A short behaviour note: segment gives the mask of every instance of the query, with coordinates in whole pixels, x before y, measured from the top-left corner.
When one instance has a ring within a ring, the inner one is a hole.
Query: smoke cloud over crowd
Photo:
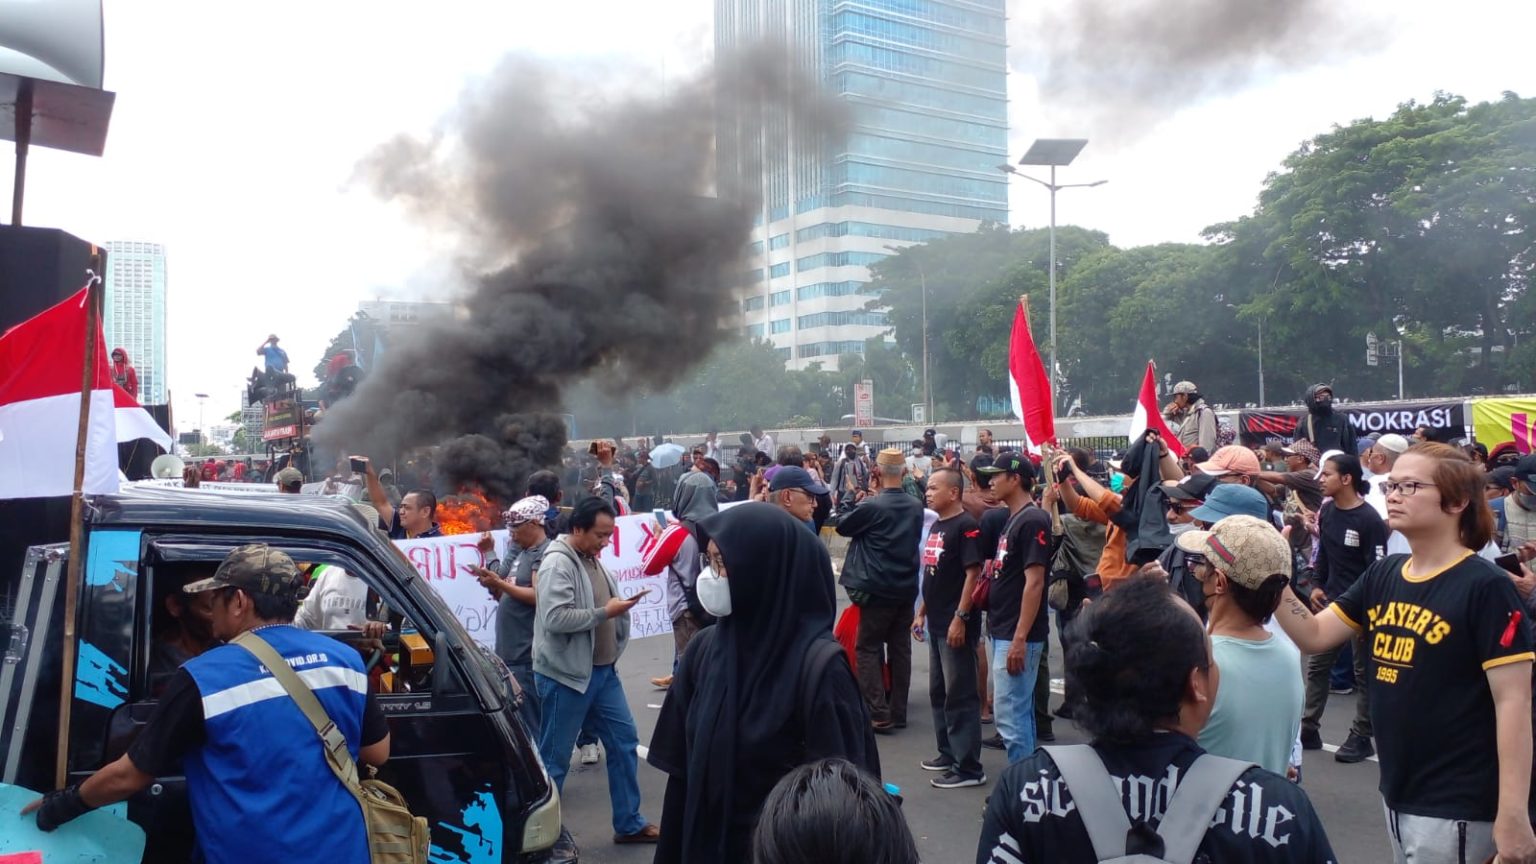
[[[452,232],[460,243],[472,287],[452,319],[425,323],[389,349],[351,397],[334,406],[314,433],[322,444],[384,458],[421,445],[443,444],[436,463],[448,485],[478,484],[503,499],[520,494],[528,472],[557,462],[566,434],[557,416],[564,387],[591,376],[613,391],[637,382],[660,389],[674,382],[715,344],[740,274],[757,201],[714,197],[715,100],[723,100],[745,115],[790,114],[800,129],[836,134],[838,109],[768,53],[760,50],[660,95],[638,93],[623,82],[586,80],[529,58],[508,58],[487,81],[468,90],[438,133],[429,138],[401,136],[381,146],[359,165],[359,176],[382,197],[402,204],[428,230]]]
[[[1360,54],[1383,42],[1379,24],[1362,17],[1360,6],[1326,0],[1072,0],[1039,7],[1039,17],[1018,20],[1010,33],[1014,68],[1036,73],[1042,105],[1052,114],[1070,115],[1081,127],[1122,142],[1134,139],[1182,107],[1242,89],[1269,74],[1301,69],[1347,54]]]

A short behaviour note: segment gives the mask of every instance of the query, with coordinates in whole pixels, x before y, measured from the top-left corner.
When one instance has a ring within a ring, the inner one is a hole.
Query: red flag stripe
[[[1055,443],[1053,403],[1049,380],[1033,340],[1029,325],[1027,299],[1022,299],[1017,306],[1010,338],[1009,361],[1010,390],[1015,414],[1024,426],[1026,435],[1033,448],[1044,443]]]
[[[81,392],[81,368],[85,345],[87,289],[83,289],[71,297],[7,331],[0,339],[0,405]],[[97,347],[93,390],[110,390],[114,386],[104,341],[99,326],[96,331]]]

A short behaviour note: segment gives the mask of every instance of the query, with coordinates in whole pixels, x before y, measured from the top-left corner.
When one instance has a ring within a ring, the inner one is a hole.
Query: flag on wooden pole
[[[1024,426],[1026,445],[1031,452],[1039,453],[1041,444],[1055,444],[1053,400],[1049,382],[1029,327],[1027,299],[1026,295],[1020,297],[1011,331],[1008,363],[1010,396],[1014,413]]]

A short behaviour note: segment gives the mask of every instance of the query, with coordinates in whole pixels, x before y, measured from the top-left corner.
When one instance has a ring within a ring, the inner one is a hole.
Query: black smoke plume
[[[1042,5],[1036,20],[1016,22],[1012,39],[1014,68],[1037,74],[1041,104],[1049,113],[1067,116],[1089,134],[1123,142],[1136,137],[1167,119],[1177,109],[1242,89],[1267,74],[1303,69],[1328,61],[1367,53],[1385,43],[1384,27],[1364,4],[1341,3],[1337,0],[1072,0]]]
[[[457,235],[472,286],[453,319],[425,323],[389,351],[350,397],[334,407],[314,431],[322,443],[383,458],[423,445],[444,444],[437,457],[441,482],[452,488],[475,484],[505,500],[520,494],[528,472],[557,463],[566,433],[554,413],[568,384],[591,376],[613,392],[638,383],[654,391],[669,386],[716,344],[739,282],[757,200],[713,197],[717,99],[742,116],[790,119],[808,140],[840,130],[840,106],[791,73],[783,53],[756,49],[666,94],[638,94],[622,82],[593,83],[529,58],[508,58],[484,84],[469,89],[442,129],[430,139],[401,136],[378,148],[359,165],[359,174],[381,197],[402,203],[424,226]]]

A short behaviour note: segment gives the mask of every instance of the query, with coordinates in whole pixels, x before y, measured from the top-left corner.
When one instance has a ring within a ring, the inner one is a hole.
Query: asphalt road
[[[993,786],[942,791],[927,785],[933,775],[918,768],[919,761],[935,755],[931,713],[927,707],[928,653],[926,647],[914,651],[913,687],[909,699],[909,728],[878,739],[885,781],[899,785],[905,798],[904,813],[926,864],[961,864],[974,861],[982,808]],[[1391,858],[1377,785],[1379,776],[1376,762],[1340,765],[1327,750],[1304,754],[1303,784],[1323,821],[1339,862],[1383,862]],[[652,847],[623,847],[612,845],[611,814],[603,765],[583,766],[574,761],[565,785],[564,820],[582,847],[581,861],[590,864],[633,864],[652,861]],[[648,682],[671,668],[672,646],[669,638],[655,637],[631,643],[618,664],[643,745],[648,744],[663,694]],[[1323,738],[1328,746],[1343,744],[1354,709],[1355,696],[1332,696],[1324,717]],[[658,823],[666,778],[641,759],[640,776],[644,815]],[[1060,653],[1053,628],[1050,661],[1054,683],[1053,709],[1060,703]],[[1086,739],[1069,721],[1057,720],[1054,725],[1058,743],[1081,743]],[[1007,766],[1004,752],[983,748],[983,761],[992,779]]]

